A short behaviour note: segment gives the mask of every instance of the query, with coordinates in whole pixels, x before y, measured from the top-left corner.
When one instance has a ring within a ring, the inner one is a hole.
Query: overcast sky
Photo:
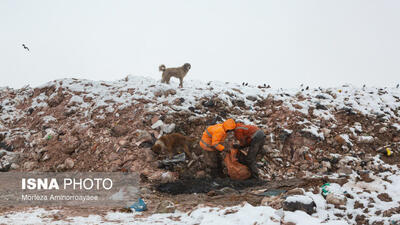
[[[20,87],[27,84],[35,86],[51,80],[68,77],[102,80],[118,80],[129,74],[147,76],[160,79],[159,65],[178,66],[188,62],[193,66],[185,79],[214,80],[270,84],[274,87],[295,87],[302,83],[313,86],[335,86],[347,83],[358,85],[393,86],[400,82],[400,1],[374,0],[346,0],[324,1],[318,0],[286,1],[239,1],[173,0],[147,1],[55,0],[0,0],[0,86]],[[30,53],[22,47],[23,42],[30,48]]]

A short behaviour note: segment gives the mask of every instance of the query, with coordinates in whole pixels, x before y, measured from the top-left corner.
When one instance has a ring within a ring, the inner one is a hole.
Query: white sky
[[[35,86],[51,80],[68,77],[102,80],[114,80],[122,78],[129,74],[161,78],[158,65],[179,66],[188,61],[193,66],[185,79],[215,80],[270,84],[274,87],[295,87],[302,83],[312,86],[337,86],[347,82],[359,85],[393,86],[400,82],[400,0],[339,0],[331,1],[313,0],[257,1],[159,0],[126,1],[78,0],[25,0],[0,0],[0,86],[20,87],[27,84]],[[30,53],[22,48],[23,42],[31,49]]]

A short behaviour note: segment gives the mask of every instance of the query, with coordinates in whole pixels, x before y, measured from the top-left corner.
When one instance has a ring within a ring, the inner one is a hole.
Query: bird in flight
[[[23,48],[29,51],[30,51],[28,47],[24,44],[22,44]]]

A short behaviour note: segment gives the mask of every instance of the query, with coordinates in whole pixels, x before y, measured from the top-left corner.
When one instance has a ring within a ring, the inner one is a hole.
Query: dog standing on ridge
[[[183,66],[174,68],[166,68],[166,66],[162,64],[162,65],[159,66],[159,71],[163,72],[162,73],[162,78],[161,82],[169,84],[170,78],[173,77],[179,78],[180,82],[179,87],[183,88],[183,79],[191,68],[191,66],[189,63],[185,63]]]

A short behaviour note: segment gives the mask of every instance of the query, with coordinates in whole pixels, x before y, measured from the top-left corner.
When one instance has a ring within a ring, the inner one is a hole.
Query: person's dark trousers
[[[258,170],[256,164],[256,158],[259,152],[260,154],[261,150],[262,149],[266,140],[266,137],[263,131],[262,130],[258,130],[252,137],[252,140],[250,145],[249,148],[246,159],[246,163],[249,168],[250,169],[253,176],[254,177],[258,178]]]
[[[212,177],[223,177],[223,170],[221,152],[215,151],[208,151],[204,150],[204,158],[206,166],[207,166],[206,171]]]

